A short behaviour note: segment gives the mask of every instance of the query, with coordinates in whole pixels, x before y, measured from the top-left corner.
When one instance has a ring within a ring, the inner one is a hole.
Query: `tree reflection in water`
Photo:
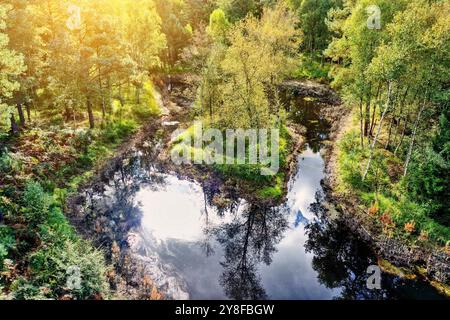
[[[276,246],[282,238],[284,232],[288,226],[286,216],[282,211],[271,208],[260,208],[256,206],[248,205],[241,214],[236,215],[232,222],[223,224],[215,229],[215,233],[217,240],[224,248],[224,259],[221,263],[224,269],[220,279],[220,283],[224,288],[226,294],[229,298],[239,300],[250,299],[254,300],[267,298],[266,292],[262,286],[260,277],[258,273],[258,266],[260,263],[271,264],[273,255],[276,251]]]
[[[156,173],[152,165],[150,154],[143,155],[144,149],[123,160],[118,160],[114,163],[113,172],[109,177],[105,175],[102,178],[101,185],[96,185],[91,189],[86,190],[83,221],[84,229],[92,235],[97,245],[110,249],[111,244],[115,241],[121,246],[126,245],[126,237],[129,231],[140,225],[143,214],[142,208],[136,200],[136,194],[143,187],[148,187],[154,189],[163,187],[166,183],[165,177]]]
[[[195,244],[200,245],[205,256],[215,256],[220,263],[208,279],[218,280],[228,298],[240,300],[269,298],[262,281],[261,271],[265,265],[270,265],[282,239],[287,235],[288,223],[292,213],[288,203],[280,207],[272,208],[262,207],[239,199],[239,195],[228,190],[224,192],[224,186],[220,180],[213,177],[202,181],[202,185],[204,208],[200,208],[203,233]],[[372,253],[368,246],[352,235],[342,220],[332,218],[322,194],[318,192],[315,203],[309,207],[315,218],[304,221],[307,238],[304,249],[298,244],[299,255],[304,256],[303,250],[312,254],[312,277],[316,276],[320,285],[339,292],[337,299],[374,299],[427,297],[438,298],[437,293],[420,281],[405,280],[383,273],[382,290],[368,290],[366,283],[368,266],[377,264],[377,259]],[[90,189],[86,201],[84,221],[99,246],[108,248],[114,241],[122,248],[127,246],[127,236],[130,231],[140,226],[143,214],[142,208],[135,195],[143,188],[156,191],[168,187],[167,177],[174,177],[157,167],[150,149],[142,150],[122,161],[118,161],[113,169],[114,173],[103,179],[97,188]],[[304,290],[310,283],[298,283],[300,289]],[[189,248],[190,242],[181,241],[183,248]],[[303,232],[296,227],[289,232]],[[198,281],[204,281],[203,275],[199,275]],[[301,264],[310,269],[310,265]]]
[[[310,210],[314,212],[316,216],[315,220],[306,226],[308,239],[305,245],[306,250],[314,255],[312,263],[313,267],[318,273],[319,282],[329,288],[341,288],[341,294],[334,299],[344,299],[348,300],[361,299],[438,299],[443,297],[435,290],[423,281],[405,279],[391,274],[383,273],[381,290],[367,288],[367,268],[371,265],[377,265],[377,258],[367,244],[362,241],[352,234],[341,218],[331,218],[328,209],[324,205],[325,201],[323,194],[317,193],[315,203],[311,205]]]

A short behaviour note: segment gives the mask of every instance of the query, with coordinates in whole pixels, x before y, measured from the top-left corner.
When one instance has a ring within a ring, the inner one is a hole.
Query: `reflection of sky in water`
[[[142,226],[148,231],[150,231],[155,238],[162,241],[173,239],[192,242],[193,241],[199,241],[203,235],[203,231],[206,225],[210,227],[225,220],[218,216],[215,209],[205,204],[204,194],[200,185],[189,181],[179,179],[175,176],[169,175],[164,175],[166,184],[162,187],[155,190],[148,188],[143,188],[137,195],[136,200],[141,204],[144,214],[142,221]]]
[[[167,185],[159,190],[143,189],[137,194],[137,199],[142,205],[144,212],[144,216],[142,222],[143,227],[151,231],[157,239],[166,240],[171,238],[191,241],[196,240],[201,233],[205,216],[205,206],[201,187],[187,181],[178,180],[175,176],[167,176]]]
[[[287,204],[289,207],[289,229],[278,246],[278,251],[274,255],[272,264],[270,266],[262,265],[261,270],[263,284],[271,298],[282,299],[291,299],[295,298],[308,299],[332,299],[339,291],[328,289],[318,283],[317,278],[317,274],[311,267],[313,253],[306,253],[304,247],[307,237],[305,233],[304,224],[313,219],[314,215],[309,209],[311,203],[315,202],[315,196],[317,191],[321,190],[320,183],[324,176],[324,162],[319,153],[315,153],[309,148],[299,157],[298,170],[296,174],[289,183],[289,190]]]
[[[235,214],[227,213],[222,219],[213,208],[205,205],[204,195],[201,186],[195,183],[179,179],[175,176],[165,175],[167,184],[156,190],[144,187],[137,195],[137,200],[141,203],[144,214],[142,225],[145,230],[150,232],[155,240],[155,249],[163,262],[174,266],[188,284],[191,299],[226,299],[223,289],[218,282],[223,269],[220,263],[223,259],[223,248],[212,238],[204,234],[205,226],[211,227],[232,221]],[[314,217],[308,206],[315,200],[315,194],[320,188],[320,182],[323,177],[324,162],[319,154],[307,149],[300,157],[298,173],[290,180],[287,205],[289,206],[289,227],[284,234],[280,243],[276,245],[277,251],[273,256],[273,262],[268,266],[259,262],[258,271],[264,288],[271,299],[329,299],[336,295],[337,291],[328,289],[318,283],[317,274],[312,268],[311,263],[313,255],[305,252],[304,246],[306,239],[304,224]],[[207,257],[204,250],[204,242],[209,243],[215,253]]]

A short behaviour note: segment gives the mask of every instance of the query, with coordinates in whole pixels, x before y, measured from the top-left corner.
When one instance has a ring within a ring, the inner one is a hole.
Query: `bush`
[[[0,155],[0,170],[3,174],[7,174],[7,173],[11,174],[17,172],[18,172],[22,169],[22,165],[20,161],[15,157],[11,154],[6,151]]]
[[[294,70],[292,75],[294,78],[305,79],[314,79],[321,82],[327,82],[330,80],[329,73],[331,68],[329,64],[320,62],[321,56],[302,55],[300,58],[300,63],[297,69]]]
[[[4,267],[4,261],[8,256],[8,254],[10,250],[15,248],[16,241],[14,235],[13,231],[8,227],[4,225],[0,225],[0,271],[2,271]]]
[[[106,277],[107,268],[104,258],[103,253],[92,248],[91,244],[83,240],[79,240],[73,241],[67,240],[62,243],[57,242],[47,245],[31,255],[30,260],[30,266],[33,286],[38,287],[44,287],[48,288],[47,297],[52,298],[57,298],[69,293],[75,299],[87,299],[92,298],[96,295],[106,296],[108,293],[108,285]],[[74,277],[72,282],[70,277]]]
[[[407,184],[410,195],[429,208],[429,216],[445,226],[450,227],[450,207],[449,203],[450,195],[450,162],[445,161],[441,154],[437,153],[431,148],[425,148],[415,153],[409,172],[407,179]]]
[[[5,298],[9,299],[22,300],[45,300],[49,298],[44,295],[45,290],[46,292],[45,288],[35,287],[31,282],[24,278],[20,277],[13,282],[10,288],[12,293]]]
[[[35,227],[47,220],[49,213],[49,209],[51,202],[50,196],[46,194],[40,184],[36,182],[28,182],[26,186],[23,198],[25,216],[31,227]]]
[[[123,139],[128,137],[136,131],[138,124],[133,120],[123,120],[118,122],[114,122],[108,125],[102,133],[101,132],[102,141],[106,143],[110,143],[114,144],[119,142]]]
[[[75,149],[83,154],[87,153],[89,145],[91,144],[93,139],[91,131],[87,130],[80,130],[76,132],[75,137],[71,140],[71,144]]]

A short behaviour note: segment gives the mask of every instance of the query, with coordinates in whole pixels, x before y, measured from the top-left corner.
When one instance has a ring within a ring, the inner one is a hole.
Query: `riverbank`
[[[343,216],[347,226],[362,239],[368,243],[380,258],[380,264],[386,272],[409,278],[420,277],[426,280],[444,294],[450,297],[450,254],[443,248],[427,241],[417,242],[406,241],[397,237],[387,235],[380,230],[369,208],[365,207],[353,192],[342,192],[339,185],[342,178],[340,175],[338,158],[340,150],[339,143],[353,126],[353,118],[351,113],[347,112],[341,119],[339,128],[335,132],[329,149],[325,152],[326,162],[326,177],[324,184],[330,202],[334,203],[339,211]]]
[[[444,248],[428,243],[411,243],[395,237],[390,237],[382,233],[374,224],[373,218],[368,213],[369,208],[365,208],[356,195],[349,192],[341,193],[339,185],[340,179],[337,160],[340,142],[353,125],[353,119],[352,110],[342,103],[336,93],[327,86],[309,81],[304,82],[294,81],[288,81],[285,86],[289,91],[305,97],[310,97],[332,107],[323,109],[323,116],[330,122],[329,138],[321,152],[324,156],[326,172],[324,183],[327,201],[334,205],[342,215],[347,226],[359,237],[370,245],[374,251],[380,258],[380,264],[386,272],[405,277],[422,277],[444,294],[450,296],[450,256],[448,251]]]

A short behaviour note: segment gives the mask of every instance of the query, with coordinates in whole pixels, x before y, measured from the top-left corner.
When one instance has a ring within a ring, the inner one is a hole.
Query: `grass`
[[[290,151],[291,145],[291,138],[286,127],[283,126],[280,131],[280,148],[279,152],[280,158],[280,169],[271,175],[263,175],[261,170],[271,170],[268,166],[260,164],[248,164],[249,160],[249,149],[248,140],[246,147],[246,164],[239,164],[233,159],[227,159],[225,155],[223,158],[223,164],[213,163],[214,170],[220,173],[226,178],[240,180],[253,192],[263,199],[278,199],[282,197],[284,188],[283,187],[285,180],[286,160]],[[171,152],[177,154],[190,155],[192,160],[196,155],[200,161],[206,159],[205,152],[207,145],[205,144],[202,149],[196,149],[193,144],[183,144],[182,141],[194,141],[193,137],[195,133],[194,126],[191,126],[174,139]]]
[[[328,63],[323,61],[319,54],[302,54],[300,57],[297,68],[292,71],[292,77],[296,79],[304,79],[313,80],[324,83],[328,83],[330,80],[329,73],[332,66]]]
[[[385,150],[376,150],[372,166],[365,181],[361,180],[364,167],[368,160],[368,148],[361,149],[358,129],[352,127],[337,144],[338,152],[337,172],[339,177],[337,191],[345,195],[355,194],[363,206],[367,209],[368,215],[374,223],[378,224],[382,229],[387,234],[405,239],[411,242],[428,242],[443,246],[450,240],[450,228],[443,226],[428,216],[427,208],[420,204],[410,197],[407,191],[404,178],[390,176],[389,172],[396,171],[392,167],[401,167],[401,161],[390,152]]]

